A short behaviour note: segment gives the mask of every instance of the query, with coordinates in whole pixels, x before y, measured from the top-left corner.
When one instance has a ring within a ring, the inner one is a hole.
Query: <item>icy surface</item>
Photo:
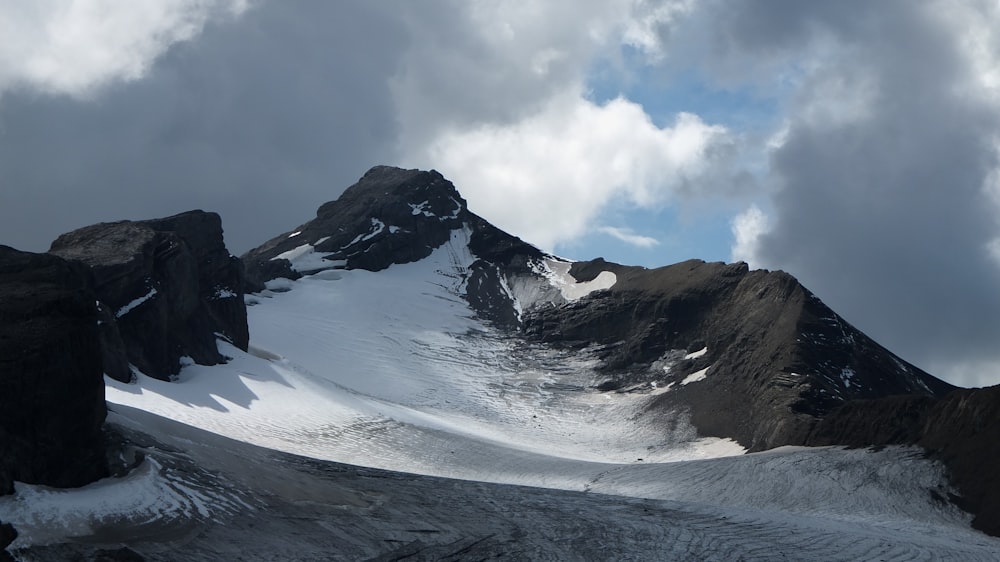
[[[123,478],[108,478],[77,489],[58,489],[21,483],[17,483],[15,496],[0,497],[0,520],[14,524],[19,534],[13,546],[42,545],[61,541],[69,537],[93,534],[108,528],[124,534],[137,533],[144,526],[155,526],[160,529],[173,523],[180,525],[219,516],[251,507],[237,495],[223,494],[185,474],[165,469],[156,459],[148,458]]]

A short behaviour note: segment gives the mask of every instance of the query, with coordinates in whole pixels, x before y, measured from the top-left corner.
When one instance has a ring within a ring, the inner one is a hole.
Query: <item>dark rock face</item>
[[[0,522],[0,562],[5,562],[14,560],[5,549],[17,538],[18,534],[14,528],[10,524]]]
[[[424,258],[448,240],[453,230],[461,227],[468,218],[467,204],[450,183],[435,171],[409,170],[381,166],[370,169],[357,183],[350,187],[336,200],[323,205],[317,210],[316,218],[296,228],[293,232],[280,235],[242,256],[251,281],[258,290],[265,281],[281,276],[293,279],[326,268],[338,267],[379,271],[395,263],[410,263]],[[281,256],[306,244],[325,256],[322,264],[293,269],[289,260]]]
[[[923,397],[899,396],[848,402],[833,411],[819,423],[806,443],[813,446],[826,445],[877,446],[893,444],[920,445],[949,469],[950,479],[961,495],[956,503],[974,515],[973,527],[994,536],[1000,536],[1000,476],[995,468],[1000,465],[1000,386],[978,389],[957,389],[938,400]]]
[[[216,348],[216,334],[220,334],[241,349],[246,349],[249,337],[243,300],[244,278],[241,262],[226,251],[219,215],[194,211],[162,219],[97,224],[62,235],[52,245],[50,253],[85,264],[90,270],[94,291],[102,305],[102,326],[101,335],[105,372],[122,382],[131,380],[130,362],[145,374],[165,380],[179,371],[181,357],[188,356],[199,364],[212,365],[226,360]]]
[[[83,485],[107,475],[103,443],[102,426],[106,415],[98,323],[101,317],[84,268],[51,255],[20,252],[0,245],[0,493],[12,492],[12,480],[66,487]]]
[[[505,272],[524,270],[528,258],[543,256],[536,248],[498,229],[468,210],[466,202],[452,184],[436,171],[407,170],[379,165],[371,169],[336,200],[324,204],[318,209],[316,218],[287,233],[274,238],[243,256],[252,290],[262,290],[266,281],[280,277],[293,279],[325,269],[339,268],[378,271],[395,264],[411,263],[425,258],[450,239],[455,230],[468,228],[470,233],[470,249],[480,259],[470,267],[468,300],[483,316],[505,324],[517,323],[511,299],[496,290],[502,266]],[[295,253],[304,250],[323,256],[308,262],[293,263]]]
[[[603,261],[575,263],[570,272],[579,282],[595,277],[602,270],[616,273],[616,285],[569,304],[536,308],[524,317],[524,335],[561,346],[599,345],[608,377],[602,388],[620,389],[655,376],[659,386],[674,385],[652,407],[689,409],[693,423],[703,435],[731,437],[753,451],[804,441],[814,421],[846,400],[906,393],[937,397],[953,388],[896,357],[835,314],[791,276],[783,272],[749,271],[746,264],[707,263],[694,260],[652,270],[616,265]],[[684,384],[688,376],[702,372],[704,379]],[[705,348],[703,356],[686,357]]]

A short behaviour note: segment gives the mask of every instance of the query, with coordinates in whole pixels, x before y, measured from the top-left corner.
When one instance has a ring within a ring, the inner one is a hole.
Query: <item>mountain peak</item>
[[[436,171],[410,170],[386,166],[372,167],[356,184],[347,188],[339,198],[321,205],[314,219],[270,240],[244,256],[249,278],[259,287],[268,280],[278,277],[294,279],[303,275],[335,268],[381,270],[395,263],[407,263],[423,259],[449,239],[451,232],[474,221],[465,201],[451,182]]]
[[[452,183],[435,170],[426,171],[385,166],[376,166],[367,171],[358,182],[346,189],[338,199],[324,204],[317,211],[317,219],[329,219],[347,212],[367,211],[371,214],[386,214],[395,215],[397,211],[414,216],[444,220],[456,217],[467,210],[466,203]]]

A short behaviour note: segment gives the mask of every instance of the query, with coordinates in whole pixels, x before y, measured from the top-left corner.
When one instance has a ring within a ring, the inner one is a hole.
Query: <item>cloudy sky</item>
[[[963,385],[1000,384],[1000,5],[994,1],[601,0],[501,1],[454,0],[386,1],[172,0],[125,2],[110,0],[0,0],[0,243],[40,252],[61,232],[98,221],[150,218],[199,207],[222,213],[229,247],[237,254],[312,217],[316,206],[335,197],[375,163],[438,169],[457,184],[475,212],[529,241],[567,257],[659,266],[694,257],[789,271],[842,315],[898,354],[945,379]]]

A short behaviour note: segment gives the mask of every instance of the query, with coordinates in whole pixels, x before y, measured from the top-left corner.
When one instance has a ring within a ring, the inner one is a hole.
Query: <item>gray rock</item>
[[[130,221],[92,225],[60,236],[52,245],[50,253],[85,264],[90,270],[94,291],[104,307],[101,336],[106,373],[119,380],[128,381],[132,377],[125,360],[148,375],[165,380],[180,370],[180,358],[186,356],[200,364],[211,365],[226,361],[216,347],[216,334],[223,336],[241,349],[246,349],[249,337],[243,300],[244,280],[241,262],[226,250],[218,214],[192,211],[168,218],[134,222]]]

